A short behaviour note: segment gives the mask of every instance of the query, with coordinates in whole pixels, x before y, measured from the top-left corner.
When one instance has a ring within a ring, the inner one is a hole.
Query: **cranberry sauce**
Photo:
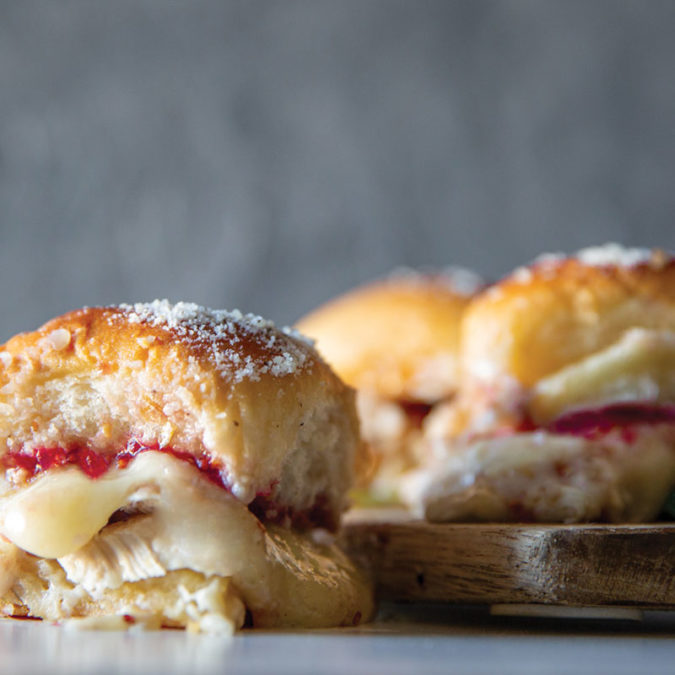
[[[132,438],[124,448],[116,453],[101,453],[86,447],[74,446],[66,448],[58,447],[35,447],[30,454],[14,450],[5,454],[0,461],[4,469],[23,469],[31,479],[43,472],[57,467],[76,466],[91,479],[98,479],[112,468],[124,468],[139,454],[149,451],[157,451],[169,454],[178,459],[194,466],[209,480],[221,488],[230,491],[230,482],[227,469],[204,454],[198,455],[168,447],[161,447],[156,443],[148,444]],[[271,495],[278,481],[274,481],[266,490],[260,491],[248,506],[249,510],[262,521],[283,524],[290,524],[299,529],[318,527],[334,530],[338,527],[334,514],[325,495],[318,495],[313,505],[307,509],[301,511],[274,501]]]
[[[431,404],[406,400],[398,400],[397,403],[401,408],[408,419],[413,428],[421,428],[424,420],[428,415],[432,409],[433,405]]]
[[[127,443],[126,449],[116,455],[117,465],[120,469],[126,467],[129,462],[139,454],[146,451],[160,451],[171,455],[180,460],[191,464],[195,467],[213,483],[226,490],[230,491],[230,483],[227,471],[221,464],[214,462],[211,458],[204,454],[197,455],[169,447],[160,447],[157,443],[151,444],[144,444],[134,438]]]
[[[675,405],[671,404],[663,405],[639,403],[617,403],[594,409],[588,409],[567,413],[556,419],[545,428],[552,433],[576,435],[588,438],[592,438],[606,434],[616,429],[620,429],[628,441],[634,440],[634,434],[631,428],[638,425],[675,424]]]
[[[58,447],[35,447],[30,454],[19,451],[10,451],[1,458],[5,468],[19,468],[25,470],[31,478],[37,476],[42,472],[57,467],[75,465],[90,478],[97,479],[113,467],[124,468],[136,456],[147,451],[161,451],[193,465],[205,475],[210,481],[229,491],[229,483],[226,470],[220,465],[215,463],[205,455],[196,456],[190,453],[169,447],[161,447],[157,444],[146,444],[132,438],[124,448],[116,453],[101,453],[86,447],[74,445],[68,448]]]
[[[77,447],[67,449],[59,447],[49,448],[38,447],[33,450],[32,454],[26,454],[21,452],[11,451],[2,457],[4,468],[17,468],[22,469],[28,473],[29,477],[34,477],[44,471],[57,467],[68,465],[77,465],[88,476],[93,479],[101,477],[109,468],[111,461],[110,457],[93,451],[87,448]]]

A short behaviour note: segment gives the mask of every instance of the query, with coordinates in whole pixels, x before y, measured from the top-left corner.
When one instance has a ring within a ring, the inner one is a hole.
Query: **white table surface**
[[[644,621],[605,621],[496,618],[472,609],[464,610],[417,607],[402,609],[386,608],[377,622],[357,629],[305,632],[245,631],[231,638],[189,634],[180,631],[126,632],[78,631],[35,621],[0,621],[0,673],[25,673],[163,673],[293,673],[381,673],[391,675],[406,673],[569,673],[675,673],[675,616],[671,613],[646,613]]]

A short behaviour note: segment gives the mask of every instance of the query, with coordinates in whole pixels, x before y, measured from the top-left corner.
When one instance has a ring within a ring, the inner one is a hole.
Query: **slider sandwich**
[[[406,498],[432,521],[469,520],[576,522],[582,521],[639,522],[656,518],[675,484],[675,259],[662,251],[626,250],[614,244],[580,251],[575,257],[544,256],[479,295],[468,309],[463,322],[461,344],[462,393],[453,405],[445,407],[428,420],[425,439],[429,449],[430,463],[406,483]]]
[[[398,502],[400,477],[422,461],[420,442],[423,421],[433,408],[454,396],[457,384],[457,351],[460,318],[470,298],[482,284],[473,273],[455,267],[435,274],[406,270],[397,271],[387,278],[357,288],[320,307],[299,321],[298,329],[315,340],[317,348],[342,379],[357,390],[357,407],[367,452],[361,465],[362,473],[361,489],[353,494],[358,502]]]
[[[193,304],[154,303],[83,309],[54,319],[35,332],[15,336],[0,348],[0,610],[4,615],[38,617],[52,621],[79,620],[109,627],[142,624],[227,633],[243,625],[308,627],[352,625],[368,618],[373,608],[369,585],[330,540],[346,504],[359,437],[353,395],[297,332],[279,330],[258,316],[208,310]]]

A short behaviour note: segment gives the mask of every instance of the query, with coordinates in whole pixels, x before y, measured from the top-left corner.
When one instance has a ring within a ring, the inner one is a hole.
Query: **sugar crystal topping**
[[[587,265],[600,267],[607,266],[617,266],[630,267],[650,262],[654,255],[655,251],[643,248],[628,248],[616,243],[607,243],[603,245],[584,248],[570,256]],[[560,253],[547,253],[536,258],[533,264],[540,264],[555,263],[568,257]]]
[[[632,266],[648,262],[652,256],[652,251],[648,249],[638,248],[627,248],[615,243],[608,243],[602,246],[591,247],[580,250],[576,255],[577,259],[586,264],[601,266],[607,265]]]
[[[207,356],[216,369],[224,376],[231,376],[236,383],[248,379],[256,382],[262,375],[269,374],[276,377],[291,375],[304,366],[310,355],[308,347],[312,343],[290,328],[277,329],[273,322],[251,313],[244,314],[238,310],[215,310],[192,303],[184,302],[171,303],[164,299],[146,303],[122,304],[117,307],[126,313],[126,320],[132,323],[141,323],[171,330],[179,340],[205,348]],[[253,342],[262,350],[259,356],[243,355],[237,347],[243,337]]]
[[[539,256],[527,266],[517,268],[510,274],[510,279],[518,283],[526,284],[532,280],[532,268],[546,269],[548,267],[554,268],[557,264],[569,259],[575,259],[585,265],[593,267],[623,267],[628,268],[646,264],[657,268],[672,259],[672,254],[662,250],[639,248],[628,248],[616,243],[608,243],[603,245],[585,248],[570,256],[560,253],[545,253]]]

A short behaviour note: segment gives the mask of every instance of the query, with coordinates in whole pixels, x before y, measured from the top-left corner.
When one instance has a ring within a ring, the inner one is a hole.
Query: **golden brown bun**
[[[297,329],[316,340],[319,351],[347,383],[358,389],[370,391],[385,399],[434,402],[453,393],[456,386],[456,354],[459,337],[459,321],[471,295],[463,292],[453,273],[429,275],[412,272],[362,286],[324,305],[297,322]],[[466,272],[473,289],[476,284],[475,278]]]
[[[164,574],[129,580],[97,593],[69,578],[70,567],[62,561],[33,556],[0,540],[0,564],[10,567],[16,580],[9,591],[0,591],[0,615],[38,617],[52,621],[85,620],[85,626],[116,629],[128,628],[137,622],[148,628],[177,627],[201,632],[222,633],[241,628],[248,611],[250,626],[257,628],[289,627],[316,628],[355,625],[369,620],[373,612],[373,596],[370,583],[335,544],[320,544],[306,536],[270,526],[265,532],[264,551],[254,550],[255,555],[241,560],[241,569],[229,577],[182,568],[169,570]],[[105,555],[114,559],[119,552],[98,543]],[[88,546],[97,546],[97,537]]]
[[[582,258],[545,258],[528,268],[523,268],[478,296],[467,311],[462,328],[462,368],[468,379],[487,383],[508,375],[526,387],[531,387],[539,380],[616,342],[628,330],[635,327],[657,330],[675,330],[675,261],[661,251],[653,251],[650,256],[631,264],[590,264]]]
[[[205,454],[223,469],[233,494],[247,504],[261,493],[296,510],[312,508],[319,499],[334,523],[345,506],[344,494],[350,485],[359,430],[352,395],[306,341],[274,328],[268,321],[238,313],[214,312],[186,303],[157,302],[143,305],[82,309],[52,320],[37,331],[16,336],[0,348],[0,454],[20,448],[66,446],[82,443],[101,452],[119,452],[131,438],[197,455]]]
[[[430,520],[520,520],[550,522],[578,522],[583,521],[638,522],[656,518],[675,482],[675,429],[672,423],[675,394],[675,261],[663,252],[625,249],[609,245],[585,250],[569,258],[546,256],[521,269],[475,298],[464,316],[461,352],[462,386],[456,400],[436,409],[426,421],[424,433],[432,461],[403,487],[407,500]]]
[[[418,465],[420,460],[420,418],[437,402],[453,395],[457,384],[457,354],[460,318],[472,295],[482,284],[474,274],[465,270],[451,268],[435,274],[415,272],[411,270],[398,272],[385,279],[362,286],[326,304],[298,322],[298,329],[316,340],[317,348],[343,379],[357,389],[357,405],[367,452],[361,456],[361,485],[368,491],[355,493],[355,501],[398,501],[397,492],[401,474]]]
[[[256,316],[206,309],[192,304],[155,303],[78,310],[53,320],[35,332],[17,336],[0,348],[0,515],[0,612],[56,619],[104,617],[103,627],[129,613],[152,625],[175,625],[220,632],[240,627],[247,609],[254,626],[332,626],[367,620],[373,610],[369,583],[326,534],[321,537],[308,527],[336,527],[345,505],[359,439],[353,392],[343,384],[305,340]],[[68,461],[52,464],[50,457],[67,455]]]
[[[102,628],[124,628],[139,622],[149,628],[172,627],[186,627],[198,631],[203,630],[200,620],[221,621],[225,633],[244,625],[246,609],[228,578],[216,577],[209,580],[199,573],[185,569],[172,571],[163,576],[143,579],[132,583],[128,582],[115,589],[109,589],[103,597],[94,599],[70,581],[56,560],[38,558],[19,551],[6,550],[4,560],[0,549],[1,562],[13,564],[20,580],[9,595],[0,599],[0,613],[15,617],[37,617],[53,621],[89,618],[90,626]],[[189,603],[181,602],[181,593],[202,593],[206,587],[212,596],[212,611],[190,612]],[[63,605],[70,606],[68,613],[63,612]]]

